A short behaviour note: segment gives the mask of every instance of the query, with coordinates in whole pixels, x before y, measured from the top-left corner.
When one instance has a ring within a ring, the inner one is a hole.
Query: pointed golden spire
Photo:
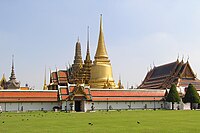
[[[115,88],[116,86],[113,79],[112,71],[112,67],[109,59],[108,58],[108,57],[104,40],[103,30],[102,21],[102,14],[100,17],[100,28],[98,44],[96,52],[95,59],[91,68],[91,75],[89,83],[91,88]]]
[[[121,81],[121,75],[119,75],[118,88],[120,89],[124,89],[124,88]]]
[[[6,81],[5,74],[6,73],[3,73],[2,80],[2,81]]]
[[[44,81],[43,90],[48,90],[46,82],[46,68],[45,66],[45,70]]]
[[[102,15],[101,13],[100,20],[100,28],[99,37],[97,49],[95,56],[95,59],[104,58],[108,59],[108,57],[105,45],[104,38],[103,30],[102,21]]]
[[[6,87],[6,80],[5,75],[4,73],[0,82],[0,87],[1,89],[5,89]]]

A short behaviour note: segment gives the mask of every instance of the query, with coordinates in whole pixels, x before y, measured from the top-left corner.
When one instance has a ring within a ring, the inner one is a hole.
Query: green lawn
[[[0,133],[40,133],[38,132],[45,133],[77,133],[75,132],[84,133],[153,133],[158,132],[156,133],[171,132],[171,133],[178,132],[189,132],[193,133],[196,132],[200,132],[200,111],[175,111],[159,110],[155,111],[151,110],[139,110],[135,111],[111,111],[109,112],[103,111],[87,113],[76,113],[54,112],[23,112],[19,113],[15,112],[3,112],[0,116]],[[92,126],[87,123],[91,123],[90,122],[94,124]],[[141,124],[136,124],[138,120]]]

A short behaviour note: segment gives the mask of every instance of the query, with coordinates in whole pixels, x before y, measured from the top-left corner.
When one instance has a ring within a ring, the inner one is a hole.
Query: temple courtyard
[[[76,113],[54,112],[47,112],[43,111],[33,112],[4,112],[0,114],[0,132],[3,133],[23,133],[27,132],[32,133],[36,133],[40,132],[47,133],[82,133],[128,133],[136,132],[140,133],[171,132],[199,132],[200,128],[199,124],[200,114],[199,116],[200,111],[196,110],[184,110],[179,111],[179,110],[174,111],[170,110],[124,110],[122,111],[101,111],[86,113]]]

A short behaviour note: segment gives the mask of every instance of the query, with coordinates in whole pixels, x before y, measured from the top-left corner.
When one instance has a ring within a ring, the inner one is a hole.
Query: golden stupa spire
[[[0,89],[5,89],[6,87],[6,81],[5,74],[3,74],[3,76],[0,82]]]
[[[108,59],[108,57],[105,45],[104,38],[103,30],[102,21],[102,15],[101,13],[100,20],[100,28],[99,37],[97,49],[95,56],[95,59],[99,59],[104,58]]]
[[[46,82],[46,68],[45,66],[45,70],[44,81],[43,90],[48,90]]]
[[[98,44],[96,52],[95,59],[91,68],[91,75],[89,83],[91,88],[110,88],[116,88],[116,86],[113,79],[112,71],[112,67],[109,59],[108,58],[108,57],[104,40],[103,30],[102,21],[102,14],[100,17],[100,30],[99,35]]]

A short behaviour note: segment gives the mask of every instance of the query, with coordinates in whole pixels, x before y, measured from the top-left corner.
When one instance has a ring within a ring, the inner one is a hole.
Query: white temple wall
[[[62,101],[61,105],[62,103],[62,109],[60,110],[65,110],[65,112],[67,108],[68,112],[70,109],[71,111],[71,109],[70,105],[71,101],[67,101],[67,103],[66,105],[66,101]],[[74,107],[73,108],[74,110]]]
[[[132,102],[128,101],[128,102],[121,101],[115,102],[99,101],[100,102],[94,101],[96,102],[86,102],[85,107],[86,112],[87,110],[91,110],[92,103],[94,103],[94,108],[95,106],[94,110],[108,110],[106,109],[110,110],[125,109],[155,109],[153,108],[158,109],[164,108],[164,102],[162,101],[156,102],[158,101],[153,102],[155,101],[149,102]]]
[[[190,110],[190,103],[185,103],[181,102],[179,103],[174,103],[174,110],[180,110],[178,109],[183,110]],[[166,102],[165,104],[165,108],[168,109],[172,109],[172,103],[170,102]],[[193,104],[193,108],[194,107],[198,108],[198,104]]]
[[[12,102],[10,103],[0,103],[0,104],[2,111],[23,111],[21,110],[26,111],[41,110],[53,110],[54,105],[55,106],[58,106],[58,102],[20,102],[16,103]]]
[[[182,109],[186,110],[190,110],[190,103],[185,103],[184,106],[184,108]]]

